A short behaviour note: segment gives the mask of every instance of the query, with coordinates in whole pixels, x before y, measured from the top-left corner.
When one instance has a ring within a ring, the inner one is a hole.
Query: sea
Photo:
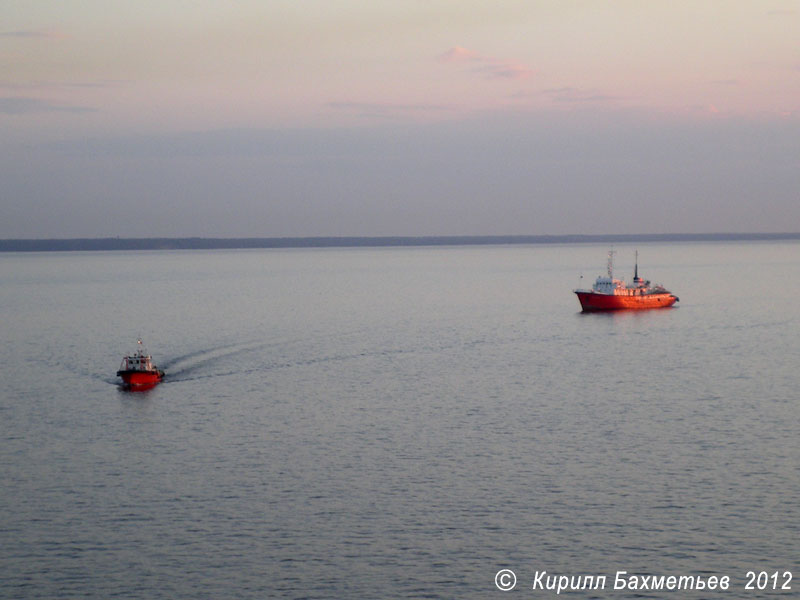
[[[673,309],[583,314],[573,291],[605,273],[608,245],[594,243],[418,247],[0,253],[0,598],[262,599],[439,598],[798,598],[800,587],[800,240],[732,242],[658,242],[614,245],[616,275],[631,280],[637,250],[640,274],[681,297]],[[135,351],[139,337],[167,376],[163,383],[143,392],[124,389],[115,374],[124,355]]]

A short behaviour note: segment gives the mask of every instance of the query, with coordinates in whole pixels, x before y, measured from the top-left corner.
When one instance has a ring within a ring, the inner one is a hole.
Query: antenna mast
[[[607,270],[609,278],[613,279],[613,256],[616,252],[613,250],[609,250],[608,253]]]

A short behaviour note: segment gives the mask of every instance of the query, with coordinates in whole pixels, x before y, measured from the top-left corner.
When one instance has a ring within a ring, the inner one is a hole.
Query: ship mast
[[[613,256],[616,252],[613,250],[609,250],[608,253],[607,267],[608,277],[613,280]]]
[[[639,281],[638,272],[638,250],[636,250],[635,253],[635,264],[634,279],[634,283],[636,283]]]

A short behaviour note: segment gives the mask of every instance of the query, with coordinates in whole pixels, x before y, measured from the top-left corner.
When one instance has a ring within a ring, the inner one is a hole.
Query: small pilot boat
[[[152,358],[143,347],[142,339],[137,339],[138,348],[136,354],[123,357],[117,376],[121,377],[125,385],[133,387],[136,386],[152,386],[162,381],[165,372],[152,363]]]

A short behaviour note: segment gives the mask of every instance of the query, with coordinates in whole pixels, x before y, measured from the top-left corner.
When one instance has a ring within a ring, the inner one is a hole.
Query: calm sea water
[[[692,597],[797,597],[800,589],[800,409],[800,243],[639,244],[640,273],[680,295],[679,308],[635,313],[581,314],[572,290],[604,272],[606,247],[594,245],[39,254],[0,254],[0,365],[0,596],[4,598],[502,598],[494,579],[499,569],[513,569],[519,581],[512,597],[556,597],[555,592],[532,589],[536,573],[607,575],[606,590],[563,592],[583,598],[684,597],[686,593],[613,590],[613,574],[731,576],[729,591],[696,593]],[[140,335],[168,378],[151,391],[136,393],[119,388],[114,371]],[[792,591],[744,590],[748,571],[793,571]],[[631,279],[634,246],[618,245],[617,268]]]

